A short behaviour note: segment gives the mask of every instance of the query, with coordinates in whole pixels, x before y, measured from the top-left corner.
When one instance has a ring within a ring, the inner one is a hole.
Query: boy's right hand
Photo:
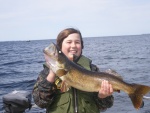
[[[55,73],[51,70],[49,70],[49,73],[46,79],[50,82],[54,82],[55,80]]]

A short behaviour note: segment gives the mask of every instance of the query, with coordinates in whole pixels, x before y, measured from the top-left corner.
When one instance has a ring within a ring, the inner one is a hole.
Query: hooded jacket
[[[56,75],[55,82],[53,83],[48,82],[46,78],[49,72],[49,68],[44,65],[43,66],[44,68],[39,75],[39,76],[34,86],[33,93],[33,97],[35,104],[42,108],[46,108],[47,112],[48,113],[98,113],[107,109],[108,108],[110,108],[113,104],[114,99],[113,96],[110,96],[103,99],[98,98],[98,93],[92,92],[86,92],[76,89],[72,87],[68,90],[64,92],[61,91],[62,82]],[[82,55],[80,58],[75,61],[77,64],[83,67],[88,70],[94,71],[98,71],[100,70],[96,67],[98,66],[93,65],[91,60],[86,57]]]

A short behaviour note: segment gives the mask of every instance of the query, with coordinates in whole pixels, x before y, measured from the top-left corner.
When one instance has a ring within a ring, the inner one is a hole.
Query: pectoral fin
[[[62,91],[60,92],[65,92],[69,90],[70,87],[66,82],[62,81],[60,90]]]

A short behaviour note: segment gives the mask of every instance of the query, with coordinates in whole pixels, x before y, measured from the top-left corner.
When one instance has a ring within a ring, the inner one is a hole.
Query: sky
[[[79,29],[81,32],[83,37],[93,37],[114,36],[127,35],[150,34],[150,0],[0,0],[0,41],[9,41],[32,40],[55,39],[60,31],[66,28],[71,27]]]

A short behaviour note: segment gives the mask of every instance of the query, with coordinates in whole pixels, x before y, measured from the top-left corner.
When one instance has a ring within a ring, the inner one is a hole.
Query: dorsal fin
[[[113,76],[117,77],[122,80],[123,80],[122,76],[115,71],[116,70],[111,69],[107,69],[106,71],[105,69],[105,72],[112,75]]]
[[[65,92],[69,90],[71,86],[70,86],[64,81],[62,81],[60,90],[62,91],[60,92]]]

